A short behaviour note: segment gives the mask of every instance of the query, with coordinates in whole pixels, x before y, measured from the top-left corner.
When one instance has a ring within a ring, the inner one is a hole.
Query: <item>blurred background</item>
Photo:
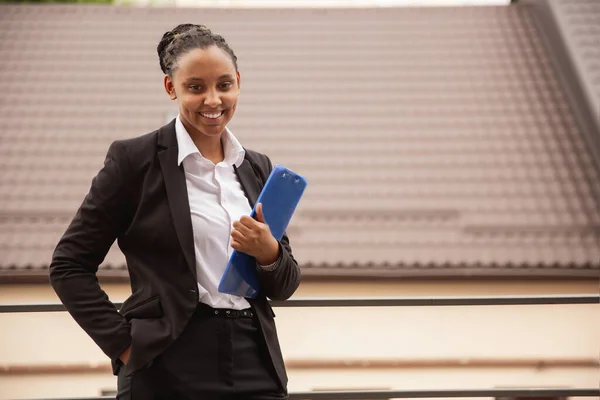
[[[328,297],[598,294],[600,268],[600,0],[397,1],[101,0],[83,4],[0,3],[0,167],[0,303],[58,302],[47,278],[52,252],[88,190],[112,141],[152,132],[176,116],[176,107],[164,92],[156,47],[163,33],[180,23],[202,23],[224,36],[238,56],[242,80],[240,102],[231,129],[244,146],[264,153],[308,178],[309,186],[287,232],[304,279],[294,298]],[[600,313],[597,305],[538,306],[295,308],[276,308],[276,320],[292,391],[395,389],[567,388],[598,387],[600,380]],[[66,313],[0,314],[0,399],[96,396],[114,393],[116,381],[107,358]],[[126,263],[115,243],[100,269],[99,280],[113,301],[123,301],[130,292]]]

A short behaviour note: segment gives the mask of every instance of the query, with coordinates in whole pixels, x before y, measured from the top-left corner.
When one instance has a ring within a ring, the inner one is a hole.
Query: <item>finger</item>
[[[256,208],[256,218],[259,222],[264,223],[264,219],[262,207],[262,203],[258,203],[257,207]]]
[[[234,250],[241,251],[241,243],[235,240],[232,240],[231,242],[231,246]]]
[[[244,236],[249,236],[252,232],[251,228],[245,225],[241,222],[240,221],[236,221],[232,224],[235,229],[236,230]]]
[[[233,241],[234,240],[239,243],[243,242],[245,238],[243,234],[237,230],[233,230],[231,233],[231,237]]]
[[[245,215],[240,218],[240,223],[245,227],[251,230],[251,231],[258,230],[260,227],[262,223],[249,216]]]

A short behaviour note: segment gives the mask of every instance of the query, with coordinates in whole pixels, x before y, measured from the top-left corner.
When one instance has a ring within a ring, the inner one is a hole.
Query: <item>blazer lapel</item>
[[[197,281],[197,279],[193,232],[189,202],[183,166],[177,166],[178,150],[175,128],[175,119],[170,123],[159,130],[158,146],[159,146],[158,156],[165,183],[168,201],[177,234],[184,256],[193,275]]]
[[[252,167],[250,163],[247,159],[245,159],[240,166],[236,168],[234,167],[235,171],[243,189],[250,203],[251,207],[254,207],[256,200],[257,200],[261,190],[258,180]]]

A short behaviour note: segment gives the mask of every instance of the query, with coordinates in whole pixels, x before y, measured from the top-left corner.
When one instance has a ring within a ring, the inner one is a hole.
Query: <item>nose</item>
[[[219,94],[216,90],[210,90],[206,92],[206,96],[204,100],[204,104],[208,107],[212,108],[216,108],[220,106],[222,103]]]

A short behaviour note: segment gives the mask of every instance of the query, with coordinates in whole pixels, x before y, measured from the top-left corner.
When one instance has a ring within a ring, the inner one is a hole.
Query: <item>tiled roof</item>
[[[600,2],[593,0],[548,0],[551,6],[563,32],[579,75],[584,83],[584,89],[593,108],[600,128]]]
[[[598,275],[600,271],[600,218],[597,201],[599,177],[527,11],[520,7],[337,9],[193,9],[2,5],[0,9],[0,83],[5,91],[0,103],[0,274],[44,273],[53,249],[80,203],[112,140],[140,135],[163,125],[172,107],[163,91],[155,47],[163,32],[182,22],[204,23],[225,36],[238,55],[242,78],[242,94],[232,129],[246,147],[267,153],[271,158],[307,176],[310,185],[288,232],[305,274],[345,275],[519,274]],[[102,267],[105,273],[123,274],[123,256],[113,248]]]

